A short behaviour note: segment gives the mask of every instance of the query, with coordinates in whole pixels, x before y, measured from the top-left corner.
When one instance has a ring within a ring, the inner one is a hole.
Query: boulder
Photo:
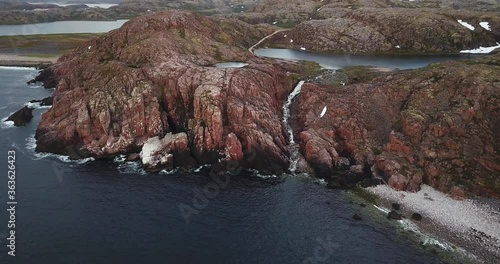
[[[28,107],[29,106],[25,106],[13,114],[8,117],[6,121],[12,121],[16,127],[23,126],[24,126],[29,122],[30,122],[33,117],[32,110],[33,112],[33,109]]]
[[[397,220],[402,220],[402,215],[399,213],[393,210],[394,211],[390,211],[388,214],[388,218],[390,219]]]
[[[413,213],[411,218],[416,221],[421,221],[423,217],[422,216],[421,214],[417,213]]]
[[[352,218],[357,221],[361,221],[362,220],[362,216],[361,218],[358,214],[354,214]]]
[[[51,106],[53,103],[53,98],[54,97],[50,96],[43,99],[39,100],[31,100],[30,103],[40,103],[40,106]]]
[[[140,153],[140,158],[145,170],[151,172],[156,172],[165,169],[172,169],[177,166],[181,165],[179,160],[175,160],[175,156],[177,155],[181,156],[182,154],[189,153],[187,133],[172,134],[170,133],[161,139],[158,137],[149,138],[144,144]]]

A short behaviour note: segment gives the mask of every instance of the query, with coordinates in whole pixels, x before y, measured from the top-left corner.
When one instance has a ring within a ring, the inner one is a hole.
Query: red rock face
[[[237,21],[221,20],[179,12],[164,12],[131,20],[120,29],[90,42],[63,58],[39,77],[48,84],[57,83],[52,109],[43,115],[37,131],[37,150],[80,157],[111,157],[118,154],[139,153],[148,139],[155,137],[162,139],[169,133],[186,136],[178,151],[166,151],[159,164],[166,166],[192,166],[232,161],[239,165],[274,173],[288,169],[290,155],[282,122],[282,105],[294,86],[291,63],[256,58],[246,49],[271,32]],[[437,64],[421,70],[405,71],[367,83],[336,87],[305,83],[293,106],[292,123],[303,157],[297,164],[299,171],[310,171],[309,164],[319,176],[346,184],[359,181],[369,172],[399,190],[417,191],[424,182],[444,192],[451,192],[458,198],[469,192],[496,197],[500,192],[500,107],[499,54],[480,61]],[[249,65],[242,68],[215,68],[214,64],[220,61],[246,61]]]
[[[286,143],[281,122],[281,104],[293,87],[292,79],[283,67],[254,57],[246,49],[269,32],[260,32],[257,28],[238,21],[216,20],[183,12],[164,12],[132,20],[120,29],[84,45],[73,53],[64,57],[50,69],[58,83],[54,96],[53,108],[43,115],[37,131],[37,150],[79,156],[107,157],[122,153],[138,152],[148,139],[157,136],[162,137],[168,133],[187,133],[190,155],[200,164],[217,162],[220,158],[241,161],[246,150],[253,150],[263,154],[250,165],[265,170],[284,169],[288,164]],[[212,65],[221,60],[228,61],[248,61],[249,65],[243,68],[217,68]]]
[[[426,183],[444,192],[450,192],[456,198],[464,197],[470,192],[486,196],[497,196],[500,192],[500,141],[500,89],[498,64],[498,54],[483,64],[480,60],[475,63],[452,62],[433,65],[424,69],[408,72],[397,73],[391,76],[376,79],[370,83],[340,87],[305,84],[292,113],[298,119],[293,130],[301,136],[301,151],[308,162],[314,167],[319,176],[328,177],[335,174],[335,162],[340,156],[350,159],[352,165],[357,165],[357,171],[360,172],[360,166],[370,167],[376,177],[380,177],[396,190],[418,191],[422,183]],[[323,118],[319,116],[326,105],[328,109]]]

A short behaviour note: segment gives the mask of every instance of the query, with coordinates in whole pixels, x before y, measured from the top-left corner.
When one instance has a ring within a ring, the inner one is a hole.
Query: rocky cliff
[[[219,160],[242,160],[246,151],[251,150],[261,154],[247,166],[271,172],[283,170],[287,163],[287,145],[281,124],[281,104],[293,87],[293,78],[283,66],[256,58],[246,49],[270,32],[235,20],[220,20],[182,12],[167,11],[135,19],[127,23],[120,29],[87,43],[72,53],[61,58],[58,63],[44,72],[39,79],[53,85],[57,83],[52,109],[43,115],[36,134],[38,151],[57,153],[80,157],[111,157],[115,155],[139,152],[147,140],[157,136],[161,138],[168,134],[187,133],[188,154],[177,160],[174,154],[173,162],[175,166],[188,167],[198,164],[215,163]],[[243,68],[218,68],[213,65],[222,61],[246,61],[250,64]]]
[[[108,158],[121,154],[136,154],[150,172],[174,167],[189,168],[205,164],[226,165],[233,161],[242,168],[254,168],[266,173],[282,172],[289,168],[291,154],[283,121],[283,104],[299,79],[315,70],[311,65],[258,58],[246,49],[273,31],[266,27],[253,26],[237,20],[210,18],[183,12],[166,11],[132,20],[119,29],[85,44],[42,73],[38,79],[48,86],[57,86],[53,98],[53,108],[43,115],[36,134],[38,151],[66,154],[75,158],[86,157]],[[306,82],[302,87],[302,92],[293,103],[291,124],[303,158],[299,162],[299,171],[313,171],[318,177],[327,178],[331,186],[352,184],[363,180],[375,178],[400,190],[417,191],[423,182],[459,198],[470,192],[488,196],[498,196],[500,192],[500,148],[498,139],[500,132],[500,54],[471,61],[457,61],[431,65],[423,69],[386,74],[374,79],[369,74],[350,85],[344,86]],[[248,64],[241,68],[216,68],[215,63],[223,61],[240,61]]]
[[[423,182],[457,198],[463,197],[470,192],[481,195],[500,197],[500,54],[472,61],[458,61],[436,64],[414,71],[404,71],[377,78],[370,82],[344,86],[305,84],[293,112],[297,118],[293,129],[300,140],[301,150],[309,163],[313,165],[318,176],[324,176],[334,183],[348,184],[359,179],[360,174],[371,174],[398,190],[418,191]]]

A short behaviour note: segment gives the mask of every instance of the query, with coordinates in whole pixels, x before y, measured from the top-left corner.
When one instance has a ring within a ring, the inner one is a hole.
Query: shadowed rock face
[[[168,133],[187,133],[189,154],[198,164],[215,163],[219,160],[241,160],[248,149],[261,154],[247,166],[269,171],[280,171],[287,166],[287,147],[281,124],[281,103],[293,87],[292,78],[281,66],[254,57],[246,49],[268,33],[239,21],[217,20],[183,12],[163,12],[154,15],[142,17],[129,22],[120,29],[84,45],[49,69],[51,73],[47,80],[57,79],[58,83],[54,96],[53,108],[43,115],[36,134],[38,151],[66,154],[78,157],[108,157],[120,154],[138,152],[149,138],[157,136],[162,138]],[[216,68],[211,65],[220,61],[248,61],[249,65],[243,68]]]
[[[418,191],[422,181],[442,191],[463,197],[468,191],[480,195],[500,197],[500,66],[498,54],[475,61],[435,64],[420,70],[402,72],[376,79],[372,82],[341,87],[305,84],[293,112],[297,119],[294,130],[301,139],[301,150],[306,158],[314,167],[319,176],[334,177],[336,165],[341,157],[349,158],[351,165],[363,165],[365,171],[372,171],[374,176],[381,178],[397,190]],[[323,118],[319,116],[326,105],[328,109]]]

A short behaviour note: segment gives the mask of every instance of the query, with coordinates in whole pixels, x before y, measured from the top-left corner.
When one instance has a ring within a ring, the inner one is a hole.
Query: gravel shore
[[[491,199],[483,200],[464,200],[462,201],[454,200],[445,194],[437,191],[426,185],[422,186],[422,190],[416,193],[398,192],[385,185],[374,187],[367,189],[381,198],[383,202],[383,207],[390,207],[392,203],[397,203],[401,205],[401,213],[409,218],[414,213],[420,213],[423,217],[423,221],[411,221],[423,231],[444,239],[474,255],[482,262],[489,263],[499,263],[500,259],[500,221],[499,202]]]

